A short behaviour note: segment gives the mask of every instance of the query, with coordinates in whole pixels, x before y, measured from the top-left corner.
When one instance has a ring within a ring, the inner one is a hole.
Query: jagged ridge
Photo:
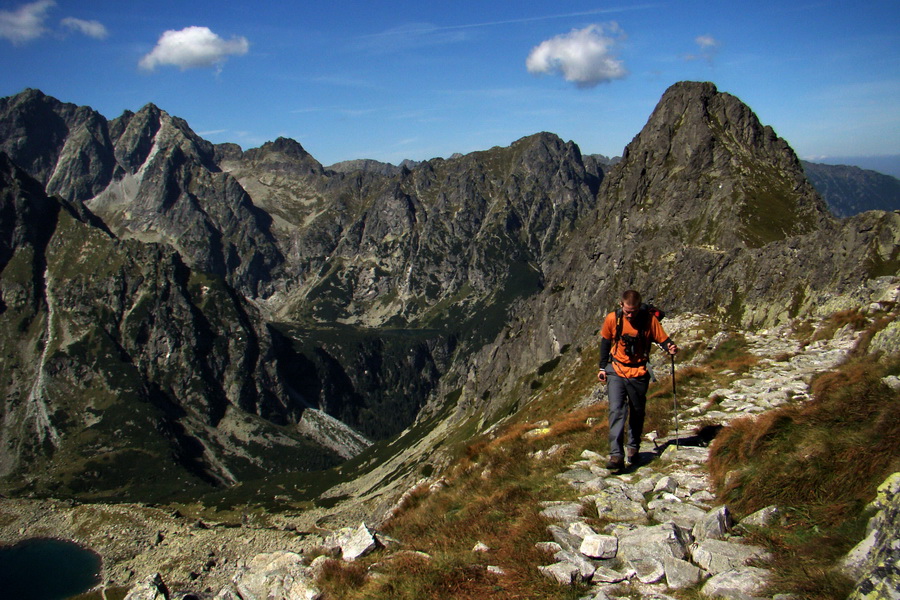
[[[642,289],[672,310],[707,310],[748,325],[781,322],[816,307],[832,294],[847,292],[873,276],[897,273],[897,214],[872,213],[838,224],[806,180],[794,152],[737,99],[705,83],[680,83],[670,88],[618,164],[607,170],[572,143],[543,132],[502,148],[421,163],[389,175],[360,171],[342,173],[324,169],[296,141],[283,139],[244,152],[232,144],[215,147],[196,136],[185,123],[150,105],[107,123],[94,113],[27,91],[0,104],[0,144],[47,186],[52,181],[82,225],[65,229],[107,236],[109,253],[136,252],[131,263],[167,263],[145,300],[151,306],[182,295],[184,321],[193,324],[175,337],[198,352],[182,358],[199,363],[201,386],[161,355],[171,331],[160,332],[151,380],[166,379],[175,405],[205,416],[212,430],[191,429],[184,440],[203,440],[193,454],[209,471],[240,478],[223,462],[228,434],[222,406],[235,406],[279,425],[294,425],[305,407],[320,409],[376,436],[391,436],[410,424],[424,406],[431,417],[448,408],[451,421],[471,416],[481,427],[516,407],[516,393],[531,372],[590,340],[601,314],[625,287]],[[158,313],[144,311],[141,325],[111,337],[121,347],[144,346],[146,329]],[[85,313],[107,314],[106,290],[72,300]],[[247,396],[244,361],[267,374],[254,380],[255,393]],[[133,301],[140,284],[122,287],[110,278],[123,306]],[[43,114],[57,125],[47,130],[23,115]],[[253,317],[239,295],[253,298],[264,312]],[[172,245],[177,255],[155,245],[144,251],[140,240]],[[46,336],[32,341],[46,358]],[[204,288],[217,289],[215,300],[203,301]],[[258,462],[255,447],[242,458]],[[78,161],[79,151],[98,158]]]

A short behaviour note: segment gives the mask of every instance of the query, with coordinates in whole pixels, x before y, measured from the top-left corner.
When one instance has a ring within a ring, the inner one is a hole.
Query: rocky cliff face
[[[594,161],[583,162],[577,147],[547,133],[521,140],[505,150],[498,148],[455,159],[427,161],[391,177],[358,171],[348,174],[326,173],[297,144],[282,140],[221,163],[252,195],[254,202],[276,216],[275,231],[287,260],[288,282],[284,295],[272,302],[283,320],[328,323],[337,322],[371,327],[420,325],[446,321],[450,304],[469,317],[487,303],[508,305],[507,295],[531,294],[541,286],[540,264],[563,232],[594,205],[601,172]]]
[[[502,407],[498,389],[514,390],[517,381],[568,347],[584,345],[625,288],[641,289],[648,298],[674,312],[695,310],[723,316],[748,328],[779,323],[825,305],[832,295],[848,293],[870,277],[895,274],[898,266],[897,240],[900,217],[897,213],[869,213],[838,224],[807,181],[794,151],[735,97],[718,92],[713,84],[683,83],[668,89],[644,128],[626,148],[621,162],[608,171],[598,192],[597,206],[578,222],[572,243],[562,244],[543,265],[544,289],[519,307],[506,332],[469,362],[459,381],[465,381],[466,397],[478,398],[489,388],[498,400],[486,409],[498,412]]]
[[[83,206],[46,196],[39,185],[0,153],[0,271],[0,344],[4,366],[0,472],[18,493],[136,497],[202,484],[232,482],[293,463],[294,468],[320,467],[334,463],[337,457],[284,426],[297,420],[306,406],[286,394],[278,373],[276,355],[281,338],[261,321],[256,311],[218,278],[189,269],[177,254],[164,246],[117,239]]]
[[[389,438],[426,414],[491,418],[515,406],[515,391],[535,370],[572,348],[586,345],[622,290],[636,287],[670,311],[709,311],[749,326],[786,321],[876,276],[897,273],[900,214],[871,213],[838,223],[808,182],[792,149],[737,99],[708,84],[683,82],[668,89],[646,125],[613,167],[581,154],[577,146],[545,132],[490,150],[386,170],[326,170],[294,140],[280,139],[251,150],[204,142],[184,122],[151,105],[108,122],[91,110],[66,105],[30,90],[0,101],[0,146],[35,182],[9,162],[4,187],[0,323],[11,372],[4,426],[5,472],[14,480],[47,463],[47,484],[109,472],[74,456],[112,447],[110,461],[129,461],[125,448],[143,433],[144,456],[163,457],[185,477],[228,483],[270,468],[311,467],[351,455],[365,445],[352,431],[337,432],[326,441],[313,415],[328,415],[371,438]],[[336,439],[359,441],[355,451],[333,451]],[[25,430],[40,432],[38,445],[26,441]],[[91,487],[72,483],[70,494]]]
[[[136,114],[127,113],[111,122],[90,109],[60,102],[33,89],[0,101],[0,149],[46,187],[46,193],[89,206],[117,235],[152,242],[164,242],[175,247],[192,267],[224,277],[248,297],[271,294],[271,282],[282,260],[269,231],[270,217],[255,207],[244,190],[215,166],[213,145],[195,135],[183,120],[174,118],[150,104]]]

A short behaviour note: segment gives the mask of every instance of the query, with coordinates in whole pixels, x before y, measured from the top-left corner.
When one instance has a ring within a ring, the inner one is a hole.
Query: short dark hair
[[[640,293],[634,290],[626,290],[622,295],[622,302],[631,306],[638,306],[642,304],[642,298]]]

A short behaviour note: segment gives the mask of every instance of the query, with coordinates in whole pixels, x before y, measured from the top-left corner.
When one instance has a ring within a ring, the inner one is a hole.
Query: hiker
[[[627,455],[629,464],[636,467],[639,463],[639,449],[645,415],[646,396],[651,377],[647,364],[652,343],[657,343],[667,352],[674,356],[678,351],[676,344],[671,340],[661,326],[655,310],[642,303],[640,292],[629,290],[623,293],[619,308],[606,316],[601,331],[600,355],[598,381],[608,384],[610,457],[606,467],[611,470],[622,470],[625,466],[623,447],[626,417],[629,425],[628,430]]]

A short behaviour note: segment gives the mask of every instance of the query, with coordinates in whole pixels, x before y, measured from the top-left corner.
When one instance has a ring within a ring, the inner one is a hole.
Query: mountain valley
[[[470,440],[520,416],[560,366],[595,361],[598,325],[624,289],[637,289],[671,315],[700,314],[715,328],[751,331],[786,327],[884,300],[900,282],[900,211],[868,209],[857,196],[843,214],[812,185],[835,176],[798,159],[791,147],[739,100],[709,83],[681,82],[670,87],[619,160],[583,155],[576,143],[544,131],[489,150],[395,166],[362,161],[325,168],[295,141],[283,137],[253,149],[204,141],[182,120],[151,104],[113,119],[30,90],[0,100],[0,352],[3,358],[0,493],[37,519],[41,511],[90,520],[88,506],[112,522],[119,502],[130,520],[143,510],[164,529],[166,505],[217,507],[222,530],[266,521],[253,552],[270,551],[287,532],[314,533],[361,521],[381,522],[412,485],[447,468]],[[181,519],[170,535],[182,541],[191,535],[189,519]],[[698,348],[709,330],[682,332]],[[144,574],[116,574],[117,585]],[[258,516],[252,506],[279,516]]]

